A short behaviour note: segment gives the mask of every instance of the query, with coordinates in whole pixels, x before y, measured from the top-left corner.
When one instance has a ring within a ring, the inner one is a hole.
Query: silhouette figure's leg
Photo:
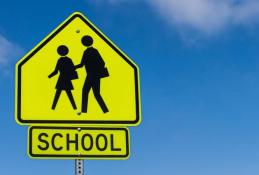
[[[73,96],[71,91],[67,90],[66,92],[69,98],[70,102],[73,107],[73,109],[77,109]]]
[[[93,85],[92,89],[93,87],[93,92],[95,97],[99,104],[101,108],[104,113],[108,112],[108,109],[103,99],[100,94],[100,79],[96,79],[93,81]]]
[[[80,112],[85,113],[87,113],[88,99],[88,95],[90,91],[92,84],[91,86],[91,82],[89,78],[87,77],[84,84],[82,94],[82,104],[81,109],[82,111]]]
[[[55,110],[58,100],[62,91],[63,90],[56,90],[56,92],[52,106],[52,109]]]

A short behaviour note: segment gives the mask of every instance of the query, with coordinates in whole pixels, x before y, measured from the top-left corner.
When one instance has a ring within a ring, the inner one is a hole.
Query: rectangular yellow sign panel
[[[125,128],[91,128],[85,127],[81,128],[75,127],[52,127],[34,126],[29,128],[29,138],[28,149],[29,155],[33,158],[51,158],[90,159],[127,159],[129,156],[129,131]]]

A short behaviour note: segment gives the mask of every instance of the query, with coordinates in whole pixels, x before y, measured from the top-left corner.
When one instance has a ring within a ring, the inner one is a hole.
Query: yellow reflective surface
[[[47,158],[84,159],[127,159],[129,156],[129,131],[125,128],[83,128],[78,129],[77,127],[35,127],[37,126],[29,128],[28,151],[29,155],[33,158]]]
[[[141,114],[139,88],[139,71],[137,66],[120,50],[80,13],[74,13],[20,61],[17,63],[16,70],[16,119],[19,124],[65,123],[98,124],[111,124],[134,125],[139,125],[141,118]],[[81,44],[81,40],[84,35],[89,35],[94,39],[93,47],[98,50],[102,58],[109,73],[109,77],[100,79],[100,93],[110,112],[103,113],[91,89],[88,100],[88,108],[87,113],[77,114],[81,111],[82,91],[87,75],[86,71],[84,67],[77,69],[78,79],[71,81],[74,89],[71,91],[78,109],[74,110],[65,91],[62,91],[55,110],[51,109],[56,91],[55,87],[58,80],[59,74],[49,79],[48,76],[55,68],[60,57],[56,49],[61,45],[66,45],[69,49],[68,57],[73,61],[74,65],[78,65],[81,61],[84,52],[87,48]]]

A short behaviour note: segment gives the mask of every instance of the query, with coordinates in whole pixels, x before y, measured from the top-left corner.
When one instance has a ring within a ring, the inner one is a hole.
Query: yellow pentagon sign
[[[102,33],[85,17],[79,13],[74,13],[60,25],[41,42],[17,63],[16,68],[16,119],[19,124],[100,124],[139,125],[141,118],[140,98],[139,85],[139,70],[136,64],[130,59]]]

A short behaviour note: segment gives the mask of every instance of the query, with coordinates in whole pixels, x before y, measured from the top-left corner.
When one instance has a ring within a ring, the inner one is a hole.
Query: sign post
[[[28,154],[31,158],[38,159],[71,159],[75,160],[76,175],[84,175],[84,159],[127,159],[130,155],[130,134],[127,126],[136,126],[140,124],[141,120],[141,111],[140,90],[139,69],[137,65],[81,13],[76,12],[71,15],[44,39],[20,60],[16,65],[16,100],[15,113],[17,123],[21,125],[29,125],[28,136]]]
[[[84,160],[80,159],[76,159],[75,162],[75,175],[84,175]]]

